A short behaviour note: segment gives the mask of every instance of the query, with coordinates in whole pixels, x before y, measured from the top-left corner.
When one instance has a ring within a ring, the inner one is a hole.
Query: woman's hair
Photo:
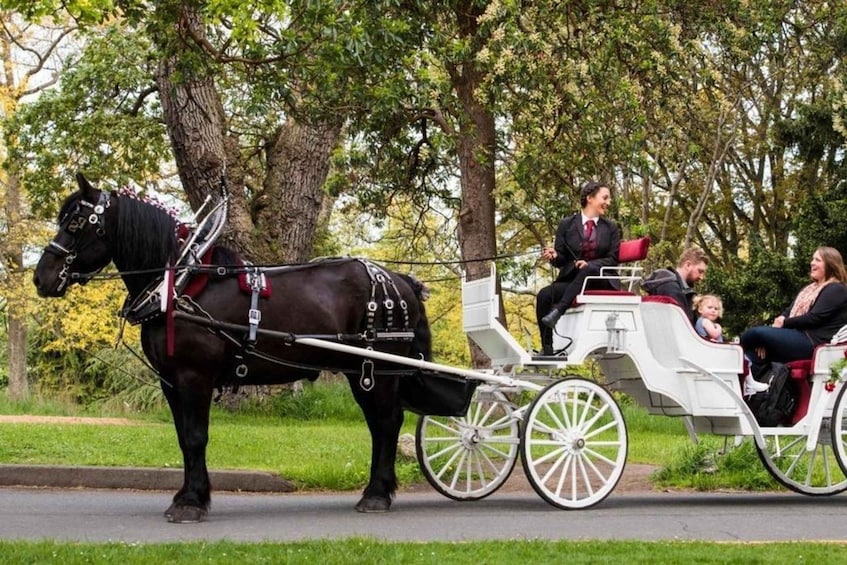
[[[718,316],[721,317],[723,313],[723,307],[721,299],[718,296],[710,294],[696,295],[693,300],[693,305],[696,311],[700,311],[700,306],[710,301],[715,301],[718,306]]]
[[[580,205],[583,209],[587,204],[588,198],[594,195],[602,188],[611,189],[607,183],[598,181],[589,181],[582,185],[580,192]]]
[[[837,249],[826,246],[817,247],[816,253],[819,253],[824,263],[824,275],[826,279],[834,278],[843,283],[847,283],[847,274],[841,253]]]

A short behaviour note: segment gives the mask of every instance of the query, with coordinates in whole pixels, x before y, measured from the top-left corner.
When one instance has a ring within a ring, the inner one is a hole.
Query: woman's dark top
[[[836,281],[824,287],[811,307],[805,314],[793,317],[788,317],[789,309],[782,313],[785,317],[783,324],[784,328],[801,330],[806,333],[815,345],[828,342],[842,326],[847,325],[847,286]]]

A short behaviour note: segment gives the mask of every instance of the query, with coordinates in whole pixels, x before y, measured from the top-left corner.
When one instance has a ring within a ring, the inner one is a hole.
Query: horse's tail
[[[413,291],[417,299],[419,314],[418,321],[416,325],[413,329],[415,336],[412,345],[412,350],[410,356],[423,359],[428,361],[432,359],[432,336],[424,305],[424,301],[428,299],[429,295],[429,290],[423,283],[411,275],[399,274],[402,278],[410,287]]]

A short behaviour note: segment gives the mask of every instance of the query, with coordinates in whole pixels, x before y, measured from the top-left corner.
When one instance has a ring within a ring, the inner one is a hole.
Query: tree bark
[[[26,352],[27,348],[27,330],[25,316],[25,309],[20,302],[21,293],[16,291],[11,293],[7,303],[8,341],[7,347],[8,359],[8,395],[10,400],[15,401],[25,400],[31,394],[27,376]],[[23,248],[18,237],[10,237],[2,244],[3,262],[8,274],[7,285],[12,288],[20,288],[24,282],[23,257]],[[11,231],[20,226],[21,218],[21,199],[19,178],[11,173],[6,182],[6,220]]]
[[[460,102],[462,114],[458,119],[457,146],[461,193],[461,208],[459,214],[459,243],[468,281],[488,276],[491,262],[479,260],[493,258],[496,254],[494,187],[495,189],[495,168],[496,132],[494,115],[479,98],[479,90],[483,76],[471,58],[459,66],[448,66],[453,86]],[[468,5],[467,10],[456,10],[462,36],[473,37],[478,33],[477,14]],[[473,367],[489,367],[490,361],[473,342],[469,340]],[[501,323],[506,324],[504,311],[501,306]]]
[[[192,54],[188,37],[205,37],[205,30],[199,13],[193,8],[183,5],[176,26],[176,34],[183,41],[175,41],[169,56],[160,61],[156,79],[162,105],[164,119],[172,146],[181,182],[192,209],[197,210],[211,192],[219,187],[226,160],[224,137],[224,126],[223,107],[212,76],[197,68],[189,66]]]
[[[311,125],[304,124],[290,117],[278,130],[267,151],[267,167],[262,193],[254,204],[255,214],[254,219],[257,227],[256,244],[262,255],[289,263],[300,263],[311,259],[313,242],[326,195],[323,189],[330,167],[330,155],[337,142],[341,130],[339,126],[326,123]]]
[[[178,40],[173,45],[170,56],[160,62],[157,79],[164,117],[182,184],[192,209],[197,210],[208,195],[217,195],[225,178],[230,200],[227,228],[223,241],[253,261],[261,263],[284,262],[302,262],[311,258],[313,242],[324,197],[323,187],[329,171],[330,155],[340,135],[340,125],[325,123],[306,125],[291,117],[279,128],[266,148],[266,164],[260,193],[251,196],[244,189],[244,164],[237,139],[229,134],[221,100],[212,75],[197,66],[189,67],[187,61],[195,61],[209,55],[202,49],[207,34],[201,16],[195,8],[183,5],[177,18],[176,33]]]
[[[31,394],[27,376],[26,352],[27,348],[27,330],[25,314],[25,303],[19,290],[24,283],[23,253],[24,249],[23,240],[18,234],[26,230],[21,226],[23,205],[20,179],[12,169],[5,174],[5,215],[4,222],[7,228],[4,238],[0,238],[0,272],[5,271],[6,275],[4,282],[7,288],[14,290],[7,295],[7,314],[8,396],[11,401],[25,400]],[[15,62],[12,57],[11,38],[7,33],[0,33],[0,53],[2,53],[4,97],[3,102],[3,113],[5,117],[13,116],[17,108],[19,98],[8,94],[19,91],[15,74]],[[16,143],[15,139],[7,138],[6,141],[10,146]],[[10,14],[4,13],[3,18],[4,26]],[[10,147],[6,147],[3,152],[7,154]]]

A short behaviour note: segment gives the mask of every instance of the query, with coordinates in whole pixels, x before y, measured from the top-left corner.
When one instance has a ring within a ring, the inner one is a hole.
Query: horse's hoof
[[[389,511],[391,503],[390,498],[381,498],[377,497],[365,498],[363,497],[355,506],[356,511],[363,513],[384,513]]]
[[[207,509],[191,506],[181,506],[174,504],[172,504],[165,514],[169,522],[183,524],[197,523],[205,521],[207,514]]]

